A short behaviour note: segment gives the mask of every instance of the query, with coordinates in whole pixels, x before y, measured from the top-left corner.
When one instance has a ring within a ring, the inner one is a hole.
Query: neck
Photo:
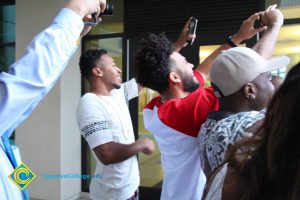
[[[92,93],[97,94],[95,95],[110,96],[111,94],[111,90],[113,89],[110,89],[104,84],[99,81],[92,81],[94,82],[90,83],[90,88]]]
[[[186,97],[190,92],[185,92],[181,90],[177,89],[173,89],[169,88],[166,92],[160,93],[162,102],[164,102],[171,99],[178,99]]]
[[[223,98],[219,98],[219,111],[224,111],[234,113],[244,112],[253,110],[250,106],[246,99],[235,98],[225,97]]]

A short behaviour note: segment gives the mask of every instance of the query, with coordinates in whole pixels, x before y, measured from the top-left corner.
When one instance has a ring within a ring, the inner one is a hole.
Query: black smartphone
[[[198,20],[196,18],[192,17],[192,18],[189,25],[189,35],[192,35],[196,33],[196,31]],[[189,44],[192,45],[194,41],[195,40],[192,40],[188,41]]]

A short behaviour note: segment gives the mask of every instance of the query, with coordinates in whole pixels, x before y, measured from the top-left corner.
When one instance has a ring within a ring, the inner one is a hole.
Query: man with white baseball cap
[[[245,47],[237,47],[222,52],[215,60],[213,64],[210,76],[215,95],[219,98],[219,111],[211,111],[206,122],[202,126],[198,137],[199,141],[199,148],[202,165],[205,175],[209,176],[213,170],[223,163],[227,147],[243,137],[251,136],[259,126],[265,116],[265,110],[275,90],[272,81],[271,71],[287,66],[289,62],[289,58],[285,56],[278,57],[268,60],[265,59],[252,49]]]

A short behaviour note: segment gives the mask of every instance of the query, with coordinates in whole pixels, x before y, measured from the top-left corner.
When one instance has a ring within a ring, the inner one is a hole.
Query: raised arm
[[[265,25],[264,27],[255,28],[254,26],[254,22],[259,19],[259,15],[262,13],[256,13],[252,15],[246,20],[244,21],[243,22],[239,30],[236,34],[232,36],[231,41],[236,45],[240,44],[243,41],[251,38],[258,33],[266,29]],[[209,80],[210,71],[214,60],[222,50],[225,50],[230,48],[233,47],[226,42],[224,44],[219,47],[212,53],[200,64],[199,63],[198,67],[195,69],[199,71],[205,80]]]
[[[106,0],[70,0],[55,18],[50,26],[35,37],[27,47],[24,53],[19,60],[14,63],[9,69],[8,73],[2,72],[0,75],[0,120],[2,124],[0,131],[0,135],[5,134],[10,135],[13,130],[18,127],[21,122],[29,115],[39,102],[48,92],[62,73],[66,66],[68,61],[71,57],[77,48],[77,41],[83,28],[83,23],[82,18],[94,12],[98,12],[102,11],[102,7],[106,5]]]
[[[267,59],[271,58],[280,29],[283,23],[283,16],[281,11],[275,8],[278,5],[274,4],[267,8],[265,12],[263,12],[261,21],[264,25],[268,27],[261,38],[252,48],[254,50],[260,54],[260,55],[266,59]]]

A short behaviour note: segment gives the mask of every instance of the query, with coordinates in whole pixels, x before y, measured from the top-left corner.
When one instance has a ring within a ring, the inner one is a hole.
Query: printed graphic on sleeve
[[[108,121],[104,120],[105,121],[100,121],[89,124],[83,127],[81,130],[85,138],[94,133],[101,130],[107,130],[109,128],[108,125]]]

